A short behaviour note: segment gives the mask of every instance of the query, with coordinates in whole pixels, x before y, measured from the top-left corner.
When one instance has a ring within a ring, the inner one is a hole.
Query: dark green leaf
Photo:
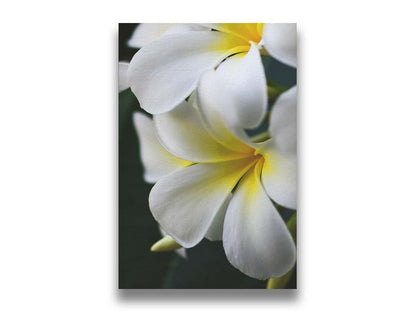
[[[151,245],[161,238],[156,221],[152,217],[148,207],[148,195],[152,186],[142,181],[143,169],[139,157],[139,148],[138,139],[132,123],[132,113],[139,108],[138,102],[129,89],[119,94],[119,288],[123,289],[140,288],[161,288],[171,260],[174,254],[173,252],[162,255],[150,252]]]
[[[187,259],[177,256],[173,263],[165,284],[163,288],[197,288],[224,289],[265,288],[267,281],[250,278],[233,267],[227,260],[223,249],[222,242],[211,242],[205,239],[200,243],[191,249],[187,249]]]

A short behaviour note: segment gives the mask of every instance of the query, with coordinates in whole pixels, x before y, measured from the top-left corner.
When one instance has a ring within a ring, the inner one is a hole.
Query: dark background
[[[243,274],[228,263],[221,242],[212,242],[205,240],[193,248],[187,249],[187,259],[180,257],[175,252],[157,253],[150,252],[151,245],[161,238],[157,223],[153,218],[148,207],[148,195],[152,186],[142,181],[143,169],[140,160],[138,139],[132,121],[132,112],[137,111],[142,111],[136,98],[129,89],[119,93],[119,285],[119,289],[156,288],[266,288],[266,282],[250,278]],[[269,57],[264,57],[264,61],[267,77],[285,87],[290,87],[296,84],[296,70],[280,63]],[[128,48],[126,44],[137,24],[119,24],[119,61],[130,61],[137,49]],[[296,273],[285,288],[296,288]],[[289,218],[290,212],[282,210],[285,219]]]

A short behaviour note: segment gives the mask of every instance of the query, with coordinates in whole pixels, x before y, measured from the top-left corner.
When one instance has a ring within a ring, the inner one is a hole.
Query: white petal
[[[186,248],[192,247],[202,240],[209,228],[218,211],[233,189],[242,175],[246,172],[253,162],[253,158],[217,163],[204,163],[191,166],[173,173],[159,180],[152,189],[149,196],[149,203],[150,209],[155,219],[167,233],[175,239],[178,243]]]
[[[296,67],[297,59],[297,42],[296,23],[274,23],[270,24],[265,24],[263,32],[263,43],[266,50],[275,58],[282,62],[291,66]]]
[[[248,276],[259,279],[264,279],[282,276],[292,268],[296,259],[296,251],[294,242],[284,222],[261,186],[257,172],[261,165],[260,161],[255,170],[251,169],[242,180],[233,196],[225,216],[223,239],[223,243],[226,255],[231,264]]]
[[[127,42],[128,46],[135,48],[140,48],[154,40],[159,38],[164,35],[173,33],[177,33],[189,31],[202,30],[210,30],[203,26],[198,24],[184,23],[143,23],[138,25],[129,41]]]
[[[206,70],[214,67],[226,57],[233,53],[247,50],[247,46],[241,46],[242,40],[234,36],[214,31],[193,31],[166,35],[153,41],[145,46],[135,54],[130,64],[128,73],[130,86],[143,108],[150,113],[159,114],[171,110],[185,100],[196,87],[200,75]]]
[[[247,157],[248,155],[235,152],[222,145],[211,136],[205,129],[199,111],[189,102],[185,101],[177,107],[171,111],[166,113],[154,116],[155,124],[159,139],[162,145],[170,152],[180,158],[195,162],[215,162],[235,159]]]
[[[232,197],[232,194],[230,194],[221,207],[217,213],[209,228],[207,234],[206,232],[205,238],[209,239],[211,241],[220,241],[222,240],[223,232],[223,227],[225,215],[229,204]]]
[[[297,167],[296,156],[285,156],[279,153],[274,140],[269,140],[263,144],[263,145],[259,150],[265,160],[262,172],[262,179],[263,185],[268,195],[278,204],[288,208],[296,209],[297,201]]]
[[[119,78],[118,83],[118,90],[121,91],[125,90],[125,89],[129,88],[127,74],[128,67],[129,63],[127,62],[119,62],[118,69],[118,74]]]
[[[178,248],[180,249],[176,249],[175,252],[180,256],[186,259],[187,257],[186,248]],[[159,229],[162,234],[162,236],[164,236],[168,235],[159,225]]]
[[[279,152],[285,155],[296,155],[297,145],[297,87],[292,87],[292,88],[280,95],[272,108],[270,120],[270,132],[277,145]]]
[[[204,122],[211,133],[217,140],[229,148],[241,152],[250,150],[250,146],[254,146],[244,130],[244,128],[251,128],[257,126],[264,117],[267,107],[267,89],[264,71],[257,48],[253,45],[249,53],[232,56],[221,64],[217,70],[210,70],[205,72],[202,76],[198,85],[197,94],[197,103],[203,117]]]
[[[132,36],[128,42],[128,46],[135,48],[140,48],[147,44],[163,35],[172,25],[168,23],[143,23],[138,25],[135,30]]]
[[[265,74],[259,50],[255,44],[251,42],[251,50],[247,53],[241,53],[233,56],[224,61],[218,68],[212,76],[213,81],[211,81],[213,92],[217,93],[217,100],[224,109],[225,117],[230,124],[245,128],[255,128],[260,124],[266,114],[267,106],[267,86]]]
[[[234,151],[242,153],[248,153],[252,151],[252,147],[250,145],[250,140],[241,126],[232,125],[232,122],[227,119],[229,108],[225,106],[221,96],[222,87],[219,88],[215,79],[215,70],[204,72],[201,78],[198,86],[196,103],[201,114],[205,127],[215,139],[223,145]]]
[[[184,167],[188,166],[193,163],[178,158],[170,153],[159,143],[153,121],[148,117],[141,113],[136,112],[133,116],[133,119],[136,130],[139,137],[141,159],[144,166],[144,180],[150,183],[155,182],[164,176]]]
[[[235,35],[248,41],[252,41],[257,43],[261,41],[262,35],[261,31],[263,27],[260,26],[263,24],[255,23],[213,23],[209,24],[202,24],[205,26],[210,27],[219,31]]]
[[[171,26],[165,33],[165,35],[168,34],[185,32],[192,31],[210,31],[210,28],[203,26],[199,24],[191,23],[173,23],[175,24],[171,24]]]

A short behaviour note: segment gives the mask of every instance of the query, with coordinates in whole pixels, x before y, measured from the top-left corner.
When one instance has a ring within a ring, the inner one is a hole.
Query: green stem
[[[266,289],[282,289],[287,285],[289,281],[292,276],[295,267],[293,267],[289,272],[282,276],[277,278],[273,278],[269,279],[267,285]]]

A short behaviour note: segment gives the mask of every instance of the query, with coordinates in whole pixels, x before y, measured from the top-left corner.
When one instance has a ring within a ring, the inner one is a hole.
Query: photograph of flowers
[[[297,174],[297,32],[295,23],[270,23],[165,24],[149,23],[139,24],[123,23],[119,25],[119,122],[119,165],[118,288],[126,289],[297,289]]]

